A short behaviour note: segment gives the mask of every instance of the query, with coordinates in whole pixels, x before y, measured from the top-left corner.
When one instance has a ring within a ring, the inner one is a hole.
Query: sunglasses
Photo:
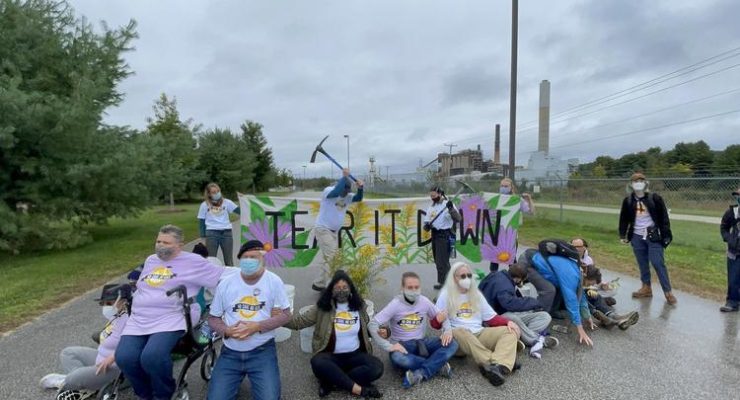
[[[462,274],[458,276],[458,279],[472,278],[472,273],[467,273],[469,274]]]

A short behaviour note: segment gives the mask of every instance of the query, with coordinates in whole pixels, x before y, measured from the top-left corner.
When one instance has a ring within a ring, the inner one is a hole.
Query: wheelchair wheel
[[[98,392],[97,396],[97,400],[116,400],[118,395],[117,390],[118,386],[116,380],[107,384],[102,388]]]
[[[178,388],[173,397],[173,400],[188,400],[190,399],[188,390],[187,389],[186,385],[182,385],[182,386]]]
[[[215,348],[211,347],[211,348],[204,352],[201,361],[200,370],[200,374],[203,380],[208,381],[211,379],[212,370],[213,370],[217,356]]]

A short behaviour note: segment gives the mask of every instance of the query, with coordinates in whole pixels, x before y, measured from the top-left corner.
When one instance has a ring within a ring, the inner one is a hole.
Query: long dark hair
[[[364,301],[357,290],[353,282],[347,273],[342,270],[338,270],[322,292],[317,303],[317,307],[323,311],[327,312],[331,311],[333,305],[333,288],[337,282],[342,280],[348,283],[350,294],[348,301],[349,309],[352,311],[358,311],[362,309],[364,305]]]

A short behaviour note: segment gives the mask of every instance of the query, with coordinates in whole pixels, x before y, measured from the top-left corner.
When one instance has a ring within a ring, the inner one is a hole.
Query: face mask
[[[736,196],[735,199],[738,205],[740,206],[740,196]]]
[[[245,276],[249,276],[253,275],[259,271],[260,267],[260,262],[258,259],[250,258],[240,259],[240,267],[241,271]]]
[[[436,197],[431,197],[431,200],[435,203],[439,201],[440,197],[438,196]]]
[[[414,303],[418,298],[421,294],[421,292],[420,291],[410,290],[404,290],[403,293],[405,297],[410,303]]]
[[[470,278],[463,278],[465,279],[461,279],[458,281],[458,285],[462,288],[467,290],[468,289],[471,287],[472,281]]]
[[[644,182],[637,181],[632,183],[632,188],[636,191],[643,191],[646,187],[646,183]]]
[[[175,252],[175,248],[157,245],[156,247],[155,245],[155,252],[157,256],[158,257],[162,260],[166,261],[172,258]]]
[[[216,202],[220,200],[221,200],[222,197],[221,192],[214,193],[216,194],[211,195],[211,199]]]
[[[501,186],[499,189],[499,193],[502,194],[509,194],[511,193],[511,189],[512,188],[508,187]]]
[[[337,290],[333,291],[333,296],[334,300],[338,303],[346,303],[348,300],[350,296],[350,290],[346,289],[348,290]]]
[[[112,320],[115,316],[117,312],[116,308],[111,305],[107,305],[102,307],[102,314],[108,321]]]

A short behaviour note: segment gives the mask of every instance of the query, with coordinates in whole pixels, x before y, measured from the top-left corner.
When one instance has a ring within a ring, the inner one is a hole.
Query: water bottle
[[[204,344],[209,342],[213,337],[213,332],[208,323],[207,322],[203,322],[200,327],[200,336],[198,340],[198,342],[202,343]]]
[[[455,242],[456,244],[456,236],[454,235],[449,235],[448,238],[448,246],[450,258],[456,258],[457,254],[456,253]]]

